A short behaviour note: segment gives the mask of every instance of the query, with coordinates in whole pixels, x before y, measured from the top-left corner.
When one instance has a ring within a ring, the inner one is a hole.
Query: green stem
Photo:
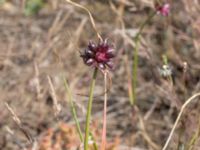
[[[150,15],[149,16],[145,21],[145,22],[142,23],[138,32],[135,37],[135,45],[133,61],[134,62],[133,66],[133,70],[132,75],[133,76],[132,81],[132,95],[130,99],[131,99],[131,105],[134,105],[136,102],[136,94],[137,78],[138,62],[138,53],[140,38],[140,36],[145,26],[146,25],[147,25],[154,16],[156,14],[155,12]]]
[[[92,133],[91,132],[89,133],[93,142],[93,146],[94,150],[98,150],[98,147],[95,139]]]
[[[85,134],[84,149],[84,150],[88,150],[88,146],[89,134],[89,129],[91,114],[92,109],[93,95],[95,85],[96,79],[97,74],[98,70],[96,67],[93,74],[93,76],[90,88],[89,95],[89,99],[87,109],[86,123]]]
[[[135,40],[135,47],[134,58],[133,71],[132,76],[133,74],[132,85],[132,93],[131,97],[132,95],[131,101],[131,105],[134,105],[136,101],[136,92],[137,80],[137,76],[138,62],[138,50],[139,42],[138,44],[139,39],[139,35]]]
[[[77,117],[77,113],[75,112],[77,112],[73,101],[71,91],[67,82],[65,78],[64,79],[63,77],[64,81],[65,88],[68,94],[68,98],[70,103],[70,106],[73,118],[75,122],[76,126],[79,136],[79,137],[82,143],[83,141],[83,137],[79,122]]]

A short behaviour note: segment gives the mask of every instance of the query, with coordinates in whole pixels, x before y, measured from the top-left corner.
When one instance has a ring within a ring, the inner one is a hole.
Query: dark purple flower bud
[[[82,57],[85,64],[89,66],[94,66],[102,70],[105,70],[107,66],[109,69],[113,68],[113,65],[112,58],[115,57],[115,51],[113,47],[114,46],[109,45],[107,41],[108,40],[104,40],[104,41],[98,43],[97,45],[91,41],[89,43],[83,54],[81,54],[81,58]]]
[[[90,56],[93,56],[94,54],[94,52],[93,51],[89,49],[85,49],[85,53]]]
[[[112,58],[115,56],[114,50],[115,51],[113,48],[111,48],[107,50],[109,51],[106,52],[107,57]]]
[[[96,49],[96,44],[91,41],[90,41],[88,45],[88,47],[91,51],[95,51]]]
[[[105,64],[111,69],[113,69],[114,65],[115,64],[111,61],[109,61]]]
[[[101,70],[104,70],[105,69],[105,65],[103,63],[99,63],[98,65]]]
[[[86,63],[86,64],[90,66],[91,65],[95,62],[94,59],[91,58],[87,60]]]
[[[160,14],[164,16],[168,16],[170,12],[170,5],[171,4],[167,3],[161,6],[157,5],[159,6],[156,6],[157,15],[158,14]]]

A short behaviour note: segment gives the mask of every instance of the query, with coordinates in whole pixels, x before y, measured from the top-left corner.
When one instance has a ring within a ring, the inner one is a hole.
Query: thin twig
[[[40,100],[41,96],[41,88],[39,78],[39,72],[38,65],[35,61],[34,63],[35,77],[36,89],[37,95],[37,99]]]
[[[170,141],[175,130],[177,125],[184,110],[189,103],[194,99],[199,96],[200,96],[200,93],[197,93],[191,97],[185,102],[181,108],[181,109],[176,120],[170,133],[164,146],[162,150],[166,150],[167,147]]]
[[[70,0],[67,0],[65,1],[71,4],[84,10],[88,13],[92,26],[94,29],[96,33],[98,38],[102,41],[103,41],[102,37],[101,36],[97,30],[96,25],[91,13],[90,12],[87,8],[77,3]]]
[[[12,115],[12,117],[14,121],[17,125],[18,127],[28,140],[30,144],[32,144],[34,140],[33,139],[31,136],[22,126],[21,120],[19,118],[12,108],[10,107],[8,103],[5,103],[5,105],[9,111]]]

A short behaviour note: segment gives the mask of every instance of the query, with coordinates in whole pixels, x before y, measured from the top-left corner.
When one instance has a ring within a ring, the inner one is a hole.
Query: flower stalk
[[[90,129],[89,130],[91,115],[92,107],[93,97],[94,89],[97,75],[98,69],[99,68],[95,68],[92,79],[91,86],[90,84],[89,99],[87,109],[86,121],[85,134],[84,146],[84,150],[88,150],[89,135]]]
[[[103,126],[102,135],[101,150],[105,150],[106,148],[106,130],[107,126],[106,128],[107,122],[107,72],[105,72],[104,75],[104,93],[105,91],[104,96],[104,104],[103,119]]]
[[[130,94],[130,99],[131,105],[134,105],[136,102],[136,94],[137,78],[138,62],[138,53],[140,40],[140,36],[144,28],[151,20],[156,14],[161,14],[163,16],[168,16],[170,12],[170,4],[167,3],[162,5],[157,5],[155,9],[157,10],[155,11],[151,14],[149,16],[141,25],[138,32],[135,37],[134,42],[135,40],[135,45],[133,61],[135,63],[133,63],[132,82],[132,94]]]
[[[137,78],[138,62],[138,53],[140,41],[140,36],[145,26],[146,25],[150,22],[153,17],[155,16],[156,12],[155,12],[151,14],[150,14],[148,18],[144,21],[140,27],[139,31],[138,32],[135,37],[134,42],[135,40],[135,46],[134,53],[132,71],[132,93],[130,99],[131,106],[132,104],[133,106],[136,102],[136,94]]]

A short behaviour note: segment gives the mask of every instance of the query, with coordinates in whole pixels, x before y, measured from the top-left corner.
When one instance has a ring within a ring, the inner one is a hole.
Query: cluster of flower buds
[[[170,12],[170,5],[171,4],[167,3],[163,5],[157,5],[156,8],[157,14],[160,14],[164,16],[168,16]]]
[[[109,44],[108,44],[107,40],[102,40],[104,41],[101,41],[97,44],[93,43],[95,42],[90,41],[87,47],[81,55],[85,64],[89,66],[93,66],[100,69],[101,70],[105,70],[106,68],[111,69],[113,68],[113,58],[115,57],[115,53],[114,47]]]

